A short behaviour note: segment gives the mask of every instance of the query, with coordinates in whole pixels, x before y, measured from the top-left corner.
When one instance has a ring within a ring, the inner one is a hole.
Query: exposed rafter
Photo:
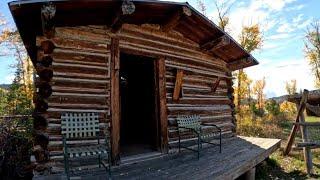
[[[211,89],[212,93],[215,93],[218,87],[221,80],[221,77],[218,77],[218,78],[214,84],[213,85]]]
[[[245,68],[251,66],[256,65],[259,63],[251,56],[247,56],[249,57],[242,58],[238,60],[236,60],[227,64],[228,69],[232,71]]]
[[[122,6],[121,4],[121,8],[116,12],[114,17],[112,18],[111,29],[112,27],[112,32],[114,32],[114,33],[120,30],[122,26],[125,22],[127,17],[135,12],[135,6],[133,2],[129,0],[124,0]]]
[[[48,38],[49,38],[53,37],[55,32],[54,27],[54,19],[56,12],[56,6],[51,3],[49,3],[45,5],[41,8],[41,16],[42,26],[43,34]]]
[[[214,51],[215,50],[219,49],[230,44],[231,43],[231,39],[226,35],[224,35],[218,38],[205,43],[202,46],[201,44],[201,49]]]
[[[183,16],[191,16],[192,14],[191,10],[188,7],[184,6],[183,7],[173,14],[169,20],[163,24],[161,28],[163,30],[161,31],[167,32],[171,30],[178,25],[178,24],[180,20]]]

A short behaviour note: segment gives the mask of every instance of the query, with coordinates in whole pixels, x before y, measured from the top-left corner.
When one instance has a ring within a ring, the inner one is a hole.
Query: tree
[[[320,88],[320,21],[318,20],[314,20],[314,21],[307,29],[305,44],[305,54],[308,60],[309,60],[309,64],[315,77],[315,83],[316,87]]]
[[[7,94],[6,99],[7,103],[5,107],[6,113],[8,115],[23,114],[30,114],[33,108],[32,100],[33,98],[33,76],[34,70],[31,64],[31,60],[27,55],[27,53],[24,47],[23,43],[17,30],[10,30],[6,29],[0,34],[1,45],[8,49],[8,52],[5,53],[6,56],[14,56],[17,62],[11,67],[15,68],[15,77],[13,82]]]
[[[197,0],[197,5],[201,13],[206,16],[206,6],[203,0]]]
[[[261,48],[263,41],[262,33],[258,24],[253,24],[255,25],[247,26],[243,26],[241,33],[239,37],[240,43],[243,48],[249,53],[252,53],[253,51]],[[236,103],[238,110],[241,106],[241,101],[244,97],[245,92],[242,92],[241,89],[242,89],[244,85],[249,85],[249,87],[243,89],[249,91],[248,93],[250,96],[247,98],[251,99],[250,87],[251,82],[249,84],[245,82],[246,80],[247,79],[243,77],[248,77],[244,70],[242,69],[241,69],[235,74],[237,78],[237,85],[236,89],[240,89],[235,91],[237,91],[237,99]]]
[[[259,109],[263,109],[264,105],[264,89],[266,85],[266,82],[264,77],[263,79],[259,80],[256,81],[253,87],[253,91],[256,96],[258,102],[256,103],[258,103],[258,107]]]
[[[266,109],[268,112],[270,114],[274,116],[276,116],[280,114],[280,108],[279,104],[274,100],[272,99],[266,102]]]
[[[294,79],[295,80],[291,80],[289,83],[287,80],[286,85],[286,90],[289,95],[293,95],[293,94],[297,93],[296,80]]]
[[[229,15],[230,10],[232,6],[233,5],[229,4],[229,1],[223,0],[214,0],[214,2],[216,9],[218,13],[218,25],[223,31],[227,31],[227,27],[229,24],[230,23],[228,15]]]

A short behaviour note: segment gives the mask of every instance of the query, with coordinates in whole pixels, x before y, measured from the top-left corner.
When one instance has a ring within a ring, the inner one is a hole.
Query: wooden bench
[[[101,135],[99,127],[99,117],[98,113],[82,113],[70,112],[66,112],[61,114],[61,131],[63,138],[63,148],[64,158],[65,172],[69,180],[70,178],[70,173],[69,160],[74,159],[79,159],[85,157],[93,157],[98,156],[98,164],[100,168],[102,163],[105,168],[111,178],[111,176],[110,147],[109,143],[109,139],[107,135]],[[87,140],[90,139],[96,142],[92,143],[75,147],[70,145],[71,141],[78,141]],[[108,160],[108,168],[101,160],[102,156],[106,156]],[[102,136],[105,140],[105,143],[100,143],[100,139]]]
[[[197,152],[198,158],[199,160],[200,154],[200,150],[202,147],[202,143],[205,143],[213,145],[219,145],[219,151],[221,154],[221,142],[222,138],[221,133],[221,128],[213,124],[205,124],[201,123],[199,115],[185,115],[181,116],[181,115],[177,117],[178,130],[179,142],[178,141],[179,147],[179,152],[181,151],[181,147],[192,151]],[[181,143],[181,138],[182,134],[187,133],[190,132],[197,136],[197,150],[194,149],[186,146],[182,146]],[[207,140],[212,137],[217,137],[215,136],[219,136],[219,144],[211,143],[211,142]],[[213,129],[209,132],[205,132],[203,131],[203,127],[212,127]]]

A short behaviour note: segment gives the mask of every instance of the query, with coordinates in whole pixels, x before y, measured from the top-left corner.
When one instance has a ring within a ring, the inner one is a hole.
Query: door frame
[[[120,119],[121,121],[120,92],[119,86],[120,80],[120,51],[128,54],[137,55],[148,57],[155,58],[154,63],[155,82],[158,85],[154,88],[155,90],[156,105],[155,114],[158,117],[155,117],[158,122],[158,138],[160,141],[160,148],[162,153],[168,153],[168,128],[166,92],[166,85],[165,72],[166,74],[165,65],[165,58],[163,57],[161,58],[147,54],[142,53],[138,51],[134,51],[125,49],[120,49],[119,43],[119,39],[115,37],[111,39],[111,44],[110,48],[111,52],[111,69],[110,67],[111,75],[111,99],[110,97],[111,105],[111,154],[112,164],[120,164]]]

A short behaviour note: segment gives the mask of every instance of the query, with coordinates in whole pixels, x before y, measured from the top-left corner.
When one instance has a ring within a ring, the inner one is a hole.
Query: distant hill
[[[9,90],[7,89],[9,89],[11,84],[0,84],[0,88],[3,89]]]
[[[285,101],[287,100],[288,96],[289,95],[285,95],[277,97],[269,98],[269,100],[274,100],[279,104],[280,104]]]

